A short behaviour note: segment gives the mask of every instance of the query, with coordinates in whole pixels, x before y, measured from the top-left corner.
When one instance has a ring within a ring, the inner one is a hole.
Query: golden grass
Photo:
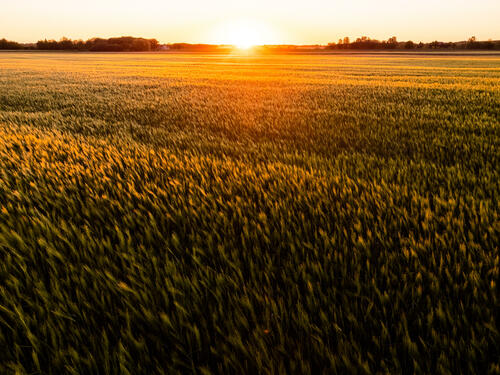
[[[0,373],[264,373],[498,373],[500,366],[498,281],[500,272],[500,61],[497,57],[459,56],[218,56],[170,54],[82,54],[0,53],[0,348]]]

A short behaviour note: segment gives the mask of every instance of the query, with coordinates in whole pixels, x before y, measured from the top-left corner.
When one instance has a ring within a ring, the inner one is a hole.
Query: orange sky
[[[124,0],[2,0],[0,16],[0,37],[23,42],[32,42],[41,39],[59,39],[64,36],[74,39],[86,39],[96,36],[105,37],[127,35],[153,37],[163,42],[235,43],[236,39],[269,44],[287,43],[302,44],[328,43],[344,36],[353,38],[364,35],[379,39],[386,39],[394,35],[400,40],[429,41],[433,40],[452,41],[464,40],[473,35],[480,39],[500,39],[500,0],[488,0],[466,1],[460,0],[422,1],[392,0],[310,0],[306,1],[284,0],[256,0],[243,2],[227,0],[186,0],[180,1],[144,0],[140,1]]]

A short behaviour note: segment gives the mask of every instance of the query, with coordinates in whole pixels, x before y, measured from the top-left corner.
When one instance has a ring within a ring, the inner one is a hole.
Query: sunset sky
[[[378,39],[386,39],[394,35],[400,40],[427,41],[435,40],[450,41],[464,40],[473,35],[480,39],[500,39],[500,0],[466,0],[422,0],[418,1],[396,0],[271,0],[236,1],[226,0],[189,0],[179,1],[141,0],[2,0],[0,14],[0,37],[21,42],[33,42],[43,38],[58,39],[64,36],[74,39],[86,39],[96,36],[106,37],[128,35],[156,38],[161,42],[220,43],[233,43],[239,38],[247,38],[248,42],[274,44],[284,43],[297,44],[324,44],[346,36],[353,38],[364,35]]]

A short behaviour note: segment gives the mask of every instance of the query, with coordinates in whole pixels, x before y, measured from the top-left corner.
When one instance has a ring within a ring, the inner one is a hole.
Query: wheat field
[[[417,374],[500,373],[500,56],[391,54],[275,55],[31,53],[0,53],[0,348],[0,373],[11,374],[161,374],[165,373],[304,374]]]

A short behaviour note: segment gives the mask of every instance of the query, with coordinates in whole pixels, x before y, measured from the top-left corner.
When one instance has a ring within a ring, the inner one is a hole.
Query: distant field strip
[[[0,373],[26,374],[93,373],[98,374],[228,373],[269,374],[285,373],[422,374],[500,374],[500,56],[283,55],[279,56],[172,54],[0,53]]]

